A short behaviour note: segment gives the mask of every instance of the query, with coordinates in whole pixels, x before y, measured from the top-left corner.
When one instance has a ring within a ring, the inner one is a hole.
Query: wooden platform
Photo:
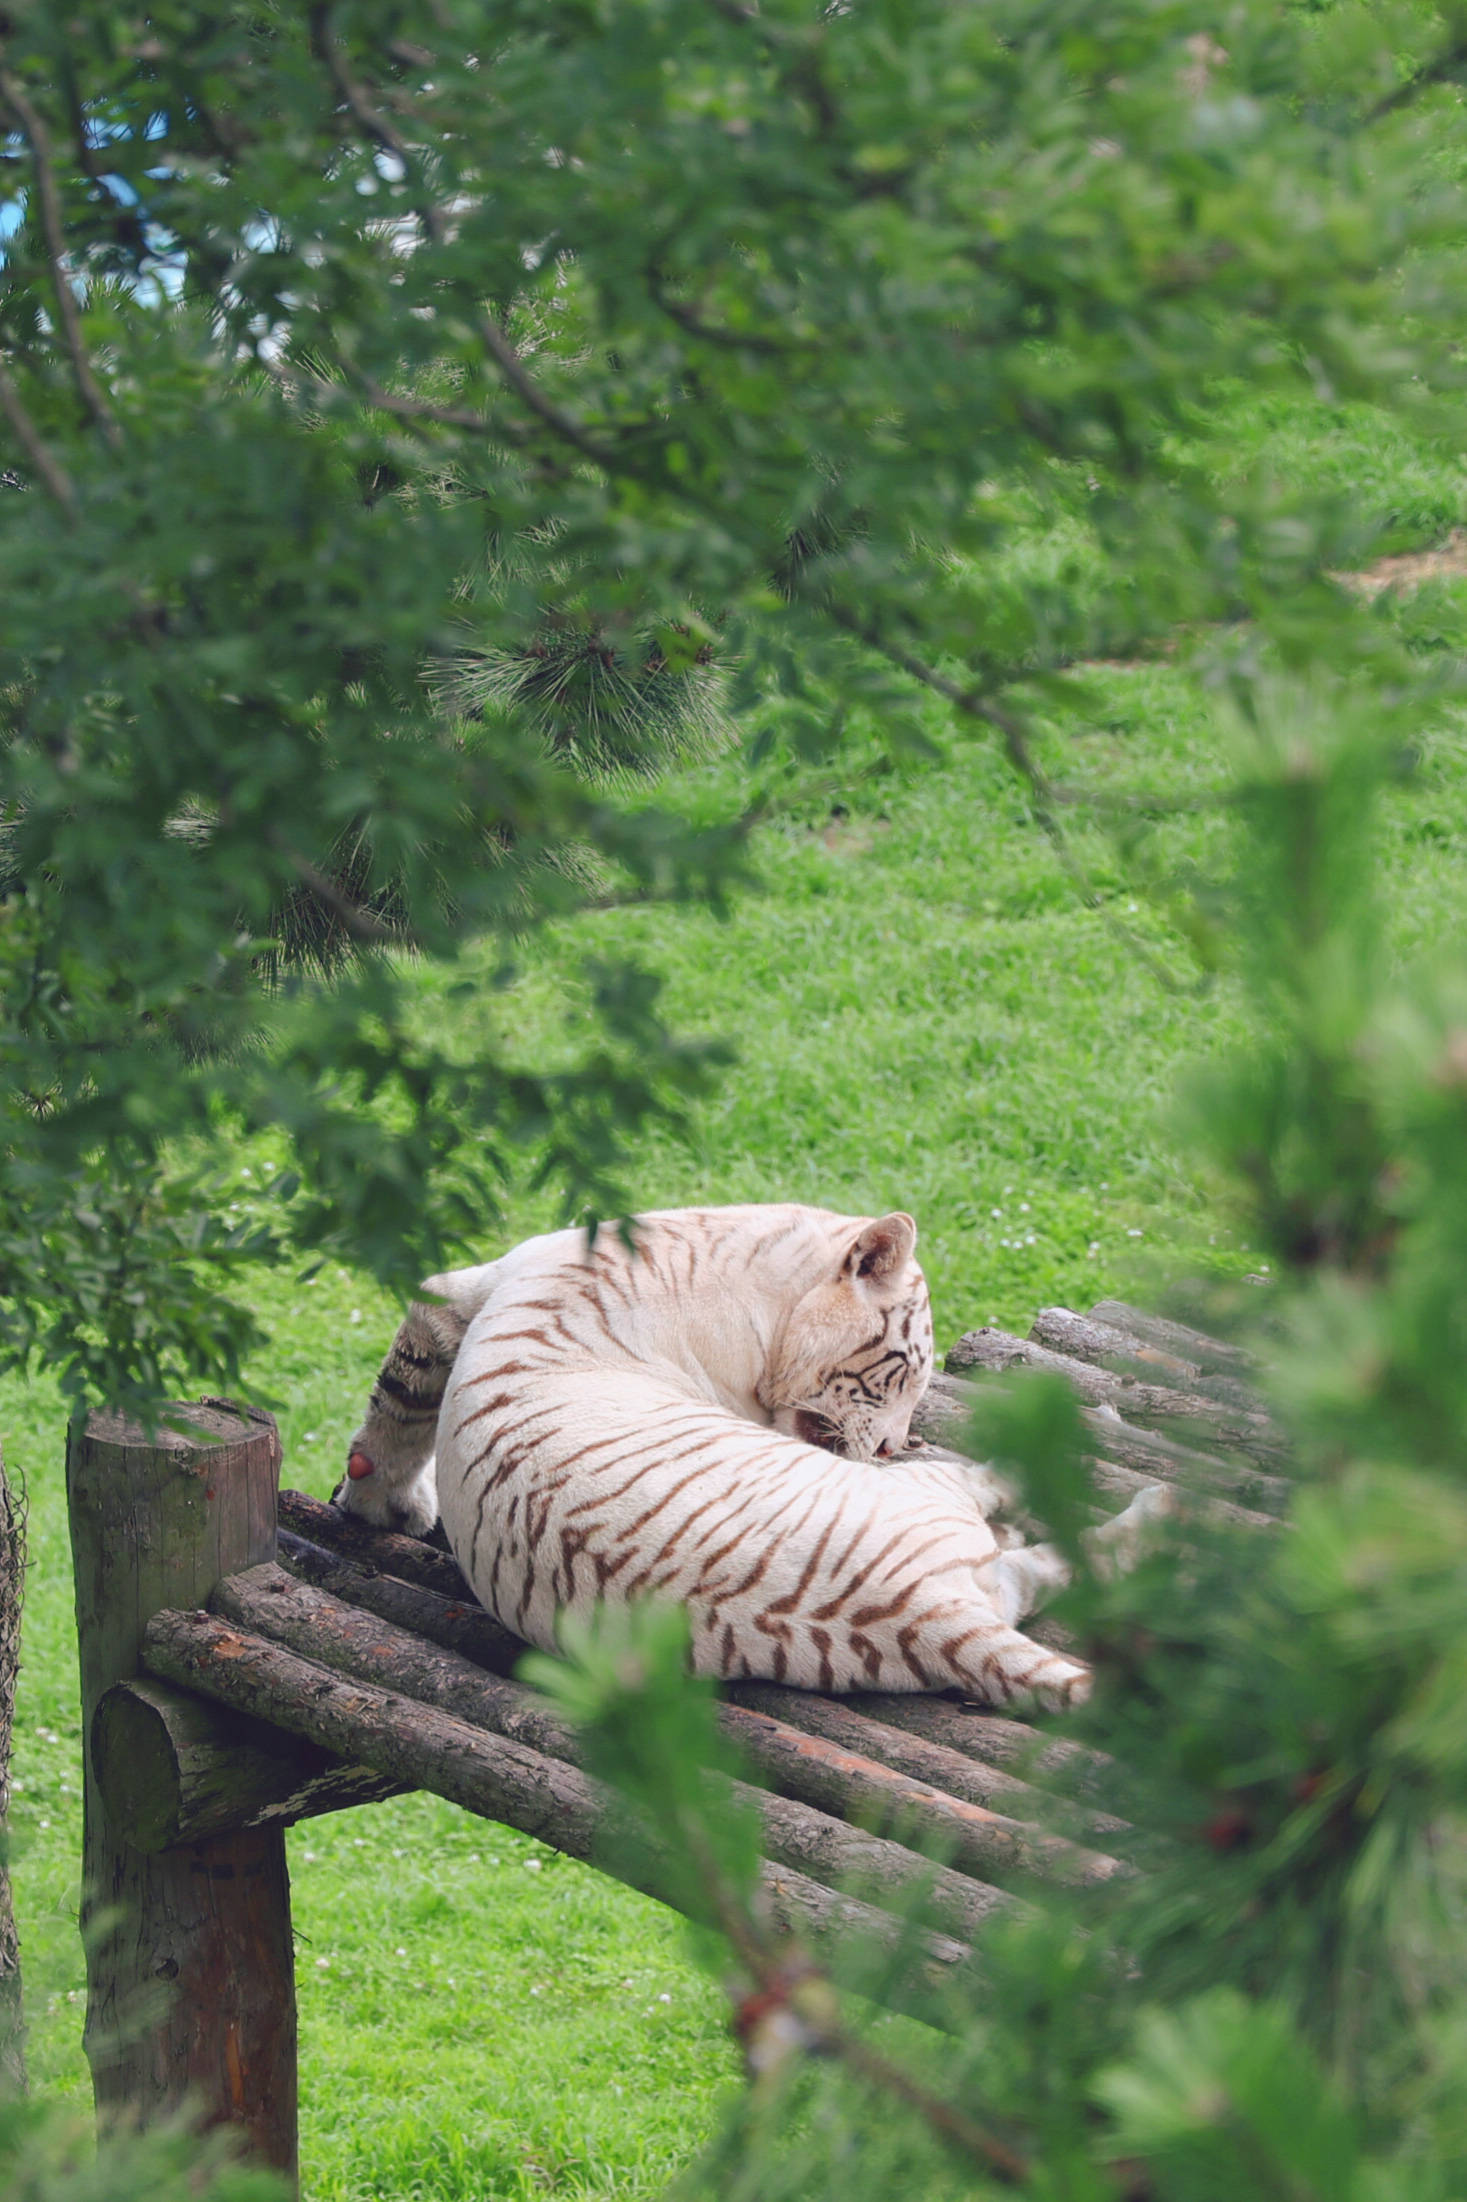
[[[272,1737],[298,1739],[242,1824],[235,1799],[232,1825],[263,1826],[409,1787],[425,1787],[578,1858],[592,1858],[605,1802],[578,1763],[577,1735],[511,1678],[524,1647],[479,1607],[452,1558],[429,1545],[373,1530],[315,1499],[281,1492],[277,1558],[225,1576],[202,1611],[160,1611],[147,1622],[140,1659],[149,1677],[227,1706],[268,1761]],[[856,1927],[890,1938],[915,1878],[932,1887],[944,1932],[928,1939],[929,1967],[960,1963],[992,1921],[1039,1885],[1093,1886],[1130,1870],[1106,1848],[1125,1823],[1071,1802],[1061,1824],[1045,1780],[1085,1758],[1079,1746],[955,1697],[872,1694],[834,1698],[759,1683],[728,1688],[719,1717],[759,1784],[767,1898],[775,1919],[819,1945]],[[1084,1316],[1047,1308],[1025,1341],[990,1328],[961,1338],[925,1398],[916,1427],[937,1449],[962,1443],[976,1386],[991,1372],[1026,1363],[1064,1374],[1084,1402],[1100,1492],[1120,1505],[1157,1479],[1178,1487],[1193,1505],[1270,1530],[1287,1501],[1286,1446],[1252,1390],[1248,1360],[1234,1347],[1109,1301]],[[138,1764],[137,1736],[167,1728],[173,1695],[146,1681],[121,1682],[99,1709],[99,1770]],[[130,1841],[161,1848],[210,1830],[208,1780],[200,1803],[184,1752],[166,1810],[158,1806],[167,1741],[151,1761],[152,1832],[129,1810]],[[655,1848],[635,1870],[641,1887],[666,1893]],[[315,1752],[310,1781],[299,1775],[299,1744]],[[119,1812],[124,1774],[112,1776]]]

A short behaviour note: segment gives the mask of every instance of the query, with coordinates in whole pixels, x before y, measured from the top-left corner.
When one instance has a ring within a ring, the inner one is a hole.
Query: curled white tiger
[[[485,1608],[529,1643],[554,1650],[558,1615],[609,1600],[668,1599],[687,1610],[696,1671],[836,1691],[961,1689],[997,1704],[1075,1705],[1088,1693],[1088,1669],[1027,1637],[1016,1625],[1066,1573],[1051,1547],[1015,1545],[989,1523],[1007,1493],[991,1471],[913,1447],[908,1430],[934,1364],[930,1305],[908,1214],[861,1220],[795,1204],[655,1212],[636,1219],[632,1232],[565,1230],[526,1241],[492,1263],[430,1278],[395,1338],[351,1447],[337,1503],[379,1525],[425,1534],[440,1514],[452,1549]],[[1149,1493],[1096,1535],[1122,1557],[1154,1503]]]

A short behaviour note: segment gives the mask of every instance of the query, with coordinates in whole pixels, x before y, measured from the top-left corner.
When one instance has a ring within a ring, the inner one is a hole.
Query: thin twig
[[[1467,38],[1451,45],[1374,103],[1361,118],[1362,125],[1368,126],[1410,102],[1421,91],[1446,80],[1452,70],[1467,64]]]
[[[326,905],[352,938],[366,945],[385,948],[411,948],[419,945],[416,935],[410,929],[389,927],[341,891],[334,881],[295,849],[277,839],[276,846],[280,848],[302,885]]]
[[[312,43],[331,77],[334,86],[361,134],[383,151],[390,153],[402,166],[405,177],[418,181],[415,210],[431,243],[445,242],[446,230],[442,214],[427,189],[420,186],[421,165],[415,153],[390,121],[382,116],[363,87],[353,77],[332,28],[332,6],[318,3],[310,11]]]
[[[416,183],[414,210],[431,242],[442,244],[448,235],[443,213],[421,182],[421,165],[414,151],[392,123],[383,118],[362,86],[352,77],[332,29],[330,4],[317,4],[311,11],[313,41],[340,97],[362,135],[381,150],[389,152],[402,164],[405,175]],[[598,440],[543,392],[528,373],[518,352],[492,316],[482,312],[475,322],[480,341],[512,388],[546,426],[599,466],[610,469],[618,464],[617,454]]]
[[[42,228],[63,338],[84,407],[113,450],[121,449],[121,432],[94,373],[86,351],[78,305],[67,274],[65,234],[60,200],[52,167],[50,139],[44,123],[11,71],[0,65],[0,95],[13,114],[31,151]]]
[[[748,351],[770,356],[785,357],[797,351],[814,349],[813,345],[723,327],[704,321],[695,310],[668,296],[661,277],[653,267],[646,270],[649,293],[655,305],[680,328],[697,339],[726,349]]]
[[[556,434],[596,464],[609,471],[615,471],[621,463],[620,456],[614,448],[602,444],[542,391],[527,372],[519,355],[506,335],[488,314],[480,318],[477,327],[482,342],[500,368],[504,378],[534,413]]]
[[[71,518],[75,516],[77,499],[74,488],[67,473],[49,452],[23,403],[18,388],[8,370],[0,363],[0,404],[33,469],[53,498]]]

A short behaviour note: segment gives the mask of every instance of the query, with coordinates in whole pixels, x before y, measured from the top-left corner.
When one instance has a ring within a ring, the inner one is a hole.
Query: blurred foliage
[[[1063,804],[1033,759],[1030,713],[1064,726],[1086,708],[1076,660],[1245,616],[1280,664],[1349,671],[1363,694],[1413,691],[1411,656],[1328,578],[1369,548],[1360,500],[1233,467],[1212,404],[1228,388],[1373,398],[1427,426],[1458,376],[1461,198],[1443,117],[1456,67],[1456,19],[1416,5],[1287,12],[1244,0],[1203,30],[1177,0],[1005,0],[982,11],[912,0],[849,7],[350,0],[316,6],[16,0],[0,31],[0,436],[0,1281],[0,1357],[54,1364],[72,1396],[143,1397],[198,1375],[232,1382],[255,1334],[230,1285],[244,1263],[343,1250],[398,1285],[484,1241],[506,1173],[536,1170],[570,1212],[624,1208],[618,1137],[702,1089],[715,1064],[665,1028],[650,982],[622,965],[597,974],[594,1021],[568,1027],[565,1065],[460,1058],[404,1016],[403,951],[449,960],[476,936],[502,942],[583,903],[728,893],[748,820],[696,827],[659,807],[646,778],[672,750],[742,728],[760,745],[773,697],[795,746],[817,757],[858,704],[880,712],[887,746],[920,742],[913,683],[939,689],[976,736],[1001,743],[1038,822],[1064,847]],[[272,1221],[234,1229],[223,1216],[221,1142],[268,1121],[292,1141]],[[1007,545],[1078,525],[1102,551],[1080,579],[1063,557],[995,577]]]
[[[285,2202],[285,2184],[273,2174],[232,2161],[229,2142],[222,2134],[203,2138],[183,2125],[157,2128],[145,2134],[116,2133],[96,2141],[91,2120],[64,2106],[0,2094],[0,2186],[10,2202]]]

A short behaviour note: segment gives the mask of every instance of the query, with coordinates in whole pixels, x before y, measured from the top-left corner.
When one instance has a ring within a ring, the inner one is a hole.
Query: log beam
[[[1262,1464],[1275,1467],[1288,1461],[1288,1446],[1283,1434],[1262,1409],[1229,1407],[1198,1393],[1132,1379],[986,1325],[961,1337],[946,1356],[945,1373],[956,1376],[974,1368],[998,1372],[1012,1367],[1029,1367],[1062,1375],[1084,1402],[1093,1407],[1109,1407],[1129,1421],[1189,1426]]]
[[[129,1845],[151,1855],[227,1831],[275,1826],[399,1794],[400,1785],[272,1729],[143,1677],[117,1683],[99,1700],[91,1730],[91,1762],[110,1820]]]
[[[1159,1481],[1258,1511],[1282,1515],[1290,1501],[1290,1485],[1283,1477],[1266,1472],[1249,1459],[1200,1452],[1156,1430],[1139,1428],[1124,1418],[1115,1406],[1081,1404],[1080,1413],[1091,1440],[1092,1455],[1151,1481]],[[982,1395],[983,1378],[935,1374],[913,1417],[913,1433],[961,1449],[972,1414]],[[1030,1358],[1041,1350],[1015,1339],[1013,1345]],[[1036,1365],[1032,1358],[1025,1363],[1012,1354],[1002,1365]]]

